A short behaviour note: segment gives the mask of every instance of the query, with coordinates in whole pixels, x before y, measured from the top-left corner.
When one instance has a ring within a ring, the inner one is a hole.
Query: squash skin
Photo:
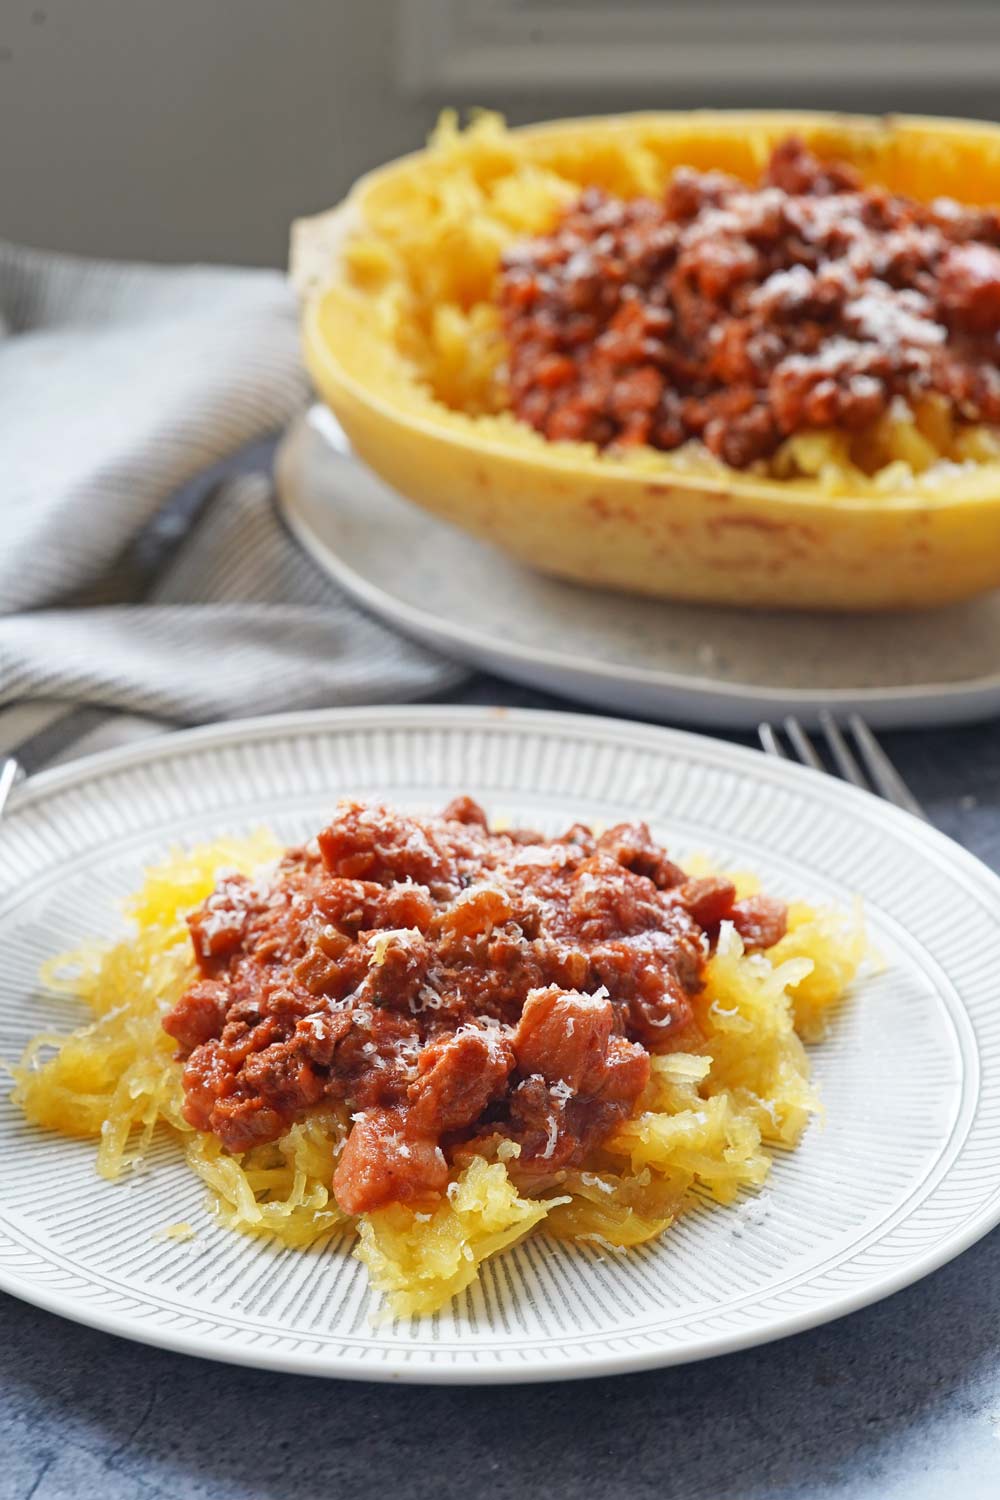
[[[339,294],[336,249],[362,215],[366,196],[421,166],[423,152],[361,178],[340,210],[297,226],[292,269],[307,290],[303,319],[304,356],[320,396],[330,405],[360,457],[401,495],[536,569],[577,582],[659,597],[732,605],[858,611],[924,608],[962,600],[1000,585],[1000,465],[986,465],[972,477],[894,493],[830,495],[818,484],[763,479],[727,470],[719,474],[645,473],[557,445],[525,448],[399,408],[363,359],[341,353],[372,338],[357,307]],[[974,204],[1000,198],[1000,127],[972,122],[752,112],[635,116],[559,122],[515,132],[544,151],[613,139],[616,132],[645,132],[667,165],[715,166],[751,177],[769,145],[793,131],[825,153],[853,161],[868,180],[923,198],[946,194]]]

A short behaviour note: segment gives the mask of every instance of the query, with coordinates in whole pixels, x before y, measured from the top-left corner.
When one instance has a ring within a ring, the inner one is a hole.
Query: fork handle
[[[17,780],[21,769],[18,760],[13,757],[7,757],[0,767],[0,818],[2,816],[11,791]]]

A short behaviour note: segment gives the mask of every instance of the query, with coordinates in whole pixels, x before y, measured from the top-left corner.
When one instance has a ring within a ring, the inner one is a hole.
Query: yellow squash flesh
[[[304,297],[303,330],[306,360],[319,394],[331,406],[359,456],[401,495],[538,570],[581,582],[660,597],[795,609],[881,610],[931,606],[966,598],[1000,585],[1000,462],[990,457],[914,475],[905,470],[831,487],[828,478],[772,479],[648,451],[625,462],[578,444],[549,444],[509,416],[458,410],[428,386],[384,315],[386,271],[372,267],[370,287],[351,254],[373,213],[410,212],[447,191],[448,155],[434,147],[368,174],[340,208],[295,226],[292,271]],[[972,122],[771,113],[705,113],[571,120],[498,135],[486,173],[510,171],[511,153],[546,180],[596,181],[616,191],[652,191],[683,163],[755,179],[773,144],[791,132],[803,136],[821,155],[852,161],[867,181],[924,199],[946,195],[970,204],[1000,201],[1000,127]],[[469,283],[456,294],[470,318],[488,299],[493,264],[482,265],[482,244],[463,246],[459,227],[454,262]]]

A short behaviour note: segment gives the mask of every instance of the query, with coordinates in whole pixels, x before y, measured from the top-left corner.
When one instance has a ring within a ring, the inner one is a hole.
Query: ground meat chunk
[[[486,814],[483,808],[469,796],[460,796],[453,799],[444,809],[441,815],[444,820],[477,826],[485,831],[488,827],[488,822]]]
[[[711,876],[685,881],[674,893],[676,901],[693,919],[702,928],[711,934],[716,934],[722,921],[731,918],[736,894],[734,884],[725,877]]]
[[[756,895],[737,900],[735,885],[725,877],[713,876],[687,881],[671,894],[711,939],[717,938],[722,921],[732,921],[747,947],[763,949],[775,945],[785,934],[787,923],[787,909],[784,903],[763,895]]]
[[[470,887],[459,895],[453,904],[440,920],[441,931],[461,938],[490,933],[495,927],[500,926],[513,916],[515,908],[509,893],[495,884],[484,884]]]
[[[209,898],[187,920],[194,946],[201,960],[210,960],[224,958],[238,949],[252,914],[260,910],[261,902],[260,895],[250,880],[243,875],[235,874],[222,878]]]
[[[789,137],[775,146],[763,177],[763,185],[777,188],[789,195],[830,195],[843,192],[857,192],[862,185],[857,172],[847,164],[832,162],[820,163],[797,137]]]
[[[787,908],[784,903],[763,895],[755,895],[733,903],[732,921],[748,948],[765,949],[772,947],[784,937],[787,930]]]
[[[185,1052],[189,1052],[207,1041],[220,1035],[224,1025],[230,1000],[227,988],[224,984],[211,980],[200,980],[193,983],[164,1019],[164,1027]]]
[[[315,881],[310,896],[316,914],[324,923],[349,935],[383,926],[396,929],[413,928],[423,931],[430,924],[436,909],[429,891],[418,884],[407,881],[385,885],[372,881],[337,878],[326,882]]]
[[[638,939],[604,943],[594,950],[592,961],[594,979],[610,989],[626,1019],[624,1029],[650,1049],[658,1051],[673,1043],[677,1035],[688,1030],[693,1020],[692,998],[701,989],[703,964],[707,945],[692,921],[689,932],[682,934],[675,929],[667,936],[655,930]]]
[[[368,971],[355,993],[360,1002],[368,1001],[379,1007],[413,1011],[431,961],[431,948],[427,939],[417,928],[374,930],[359,937],[368,958]]]
[[[411,881],[424,886],[450,884],[453,878],[452,867],[447,855],[437,848],[420,822],[400,816],[389,821],[363,804],[347,804],[338,818],[318,835],[318,844],[326,867],[331,874],[383,884]]]
[[[508,1041],[495,1029],[482,1029],[466,1026],[454,1034],[439,1038],[420,1053],[417,1078],[408,1090],[409,1117],[420,1128],[434,1134],[460,1129],[476,1121],[488,1104],[504,1091],[508,1076],[514,1065],[514,1053]]]
[[[1000,327],[1000,249],[980,243],[968,243],[949,247],[939,266],[940,300],[950,322],[958,327],[975,334],[992,334]]]
[[[647,877],[660,889],[669,889],[684,881],[684,873],[654,841],[647,823],[617,824],[602,834],[596,842],[596,848],[609,856],[634,873]]]
[[[574,1092],[596,1093],[607,1073],[607,1050],[614,1020],[613,1008],[609,999],[576,993],[566,993],[554,988],[529,992],[512,1043],[519,1070],[526,1075],[537,1074],[550,1082],[567,1084]]]
[[[897,397],[915,402],[935,392],[961,421],[1000,422],[1000,377],[994,385],[1000,317],[1000,220],[994,210],[965,209],[941,199],[929,206],[863,183],[850,165],[819,160],[798,138],[779,142],[756,188],[721,173],[677,169],[662,199],[621,200],[589,188],[561,214],[551,233],[516,245],[504,257],[497,296],[508,348],[508,397],[514,413],[549,438],[618,447],[645,444],[668,450],[695,439],[732,467],[743,468],[772,456],[789,435],[828,426],[854,433],[873,426]]]
[[[656,888],[647,877],[637,875],[606,855],[599,852],[578,865],[569,909],[582,937],[592,940],[639,932],[663,924],[663,906]]]
[[[645,1048],[620,1036],[614,1036],[610,1039],[606,1060],[606,1073],[594,1098],[607,1106],[622,1106],[622,1113],[616,1118],[625,1118],[631,1114],[649,1080],[651,1071],[650,1056]]]
[[[436,1141],[408,1131],[400,1111],[385,1109],[357,1116],[334,1171],[333,1184],[336,1201],[345,1212],[355,1214],[370,1212],[394,1202],[407,1203],[440,1194],[448,1182],[448,1163]]]
[[[517,1182],[535,1186],[559,1171],[583,1162],[591,1150],[634,1112],[650,1077],[650,1057],[643,1046],[612,1034],[607,1041],[596,1088],[574,1090],[565,1078],[551,1079],[534,1072],[517,1085],[510,1099],[510,1119],[514,1137],[521,1146],[521,1154],[510,1168]]]

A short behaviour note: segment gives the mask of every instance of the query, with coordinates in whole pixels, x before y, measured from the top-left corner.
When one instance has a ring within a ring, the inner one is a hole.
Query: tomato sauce
[[[524,242],[504,256],[498,295],[509,352],[508,384],[513,412],[548,438],[622,447],[643,443],[668,451],[694,438],[736,469],[770,457],[787,437],[802,430],[831,427],[852,433],[884,415],[896,397],[910,402],[935,392],[960,421],[1000,423],[1000,217],[996,210],[964,207],[946,198],[925,205],[878,187],[864,188],[851,166],[818,161],[796,138],[778,144],[758,186],[751,187],[718,172],[676,171],[663,199],[620,200],[592,188],[566,211],[549,235]]]
[[[704,984],[704,965],[722,921],[732,921],[750,946],[769,947],[785,933],[785,908],[763,896],[740,901],[728,879],[689,879],[641,823],[617,826],[598,836],[580,824],[552,841],[530,830],[490,831],[483,810],[468,798],[458,798],[438,817],[422,819],[349,801],[312,844],[288,852],[268,879],[227,876],[188,921],[199,975],[163,1021],[184,1062],[185,1117],[236,1153],[280,1137],[293,1122],[334,1101],[347,1105],[352,1123],[333,1178],[336,1199],[349,1214],[429,1198],[445,1189],[455,1152],[506,1137],[521,1147],[511,1171],[521,1183],[539,1185],[581,1160],[635,1110],[649,1078],[649,1055],[697,1039],[692,1002]]]

